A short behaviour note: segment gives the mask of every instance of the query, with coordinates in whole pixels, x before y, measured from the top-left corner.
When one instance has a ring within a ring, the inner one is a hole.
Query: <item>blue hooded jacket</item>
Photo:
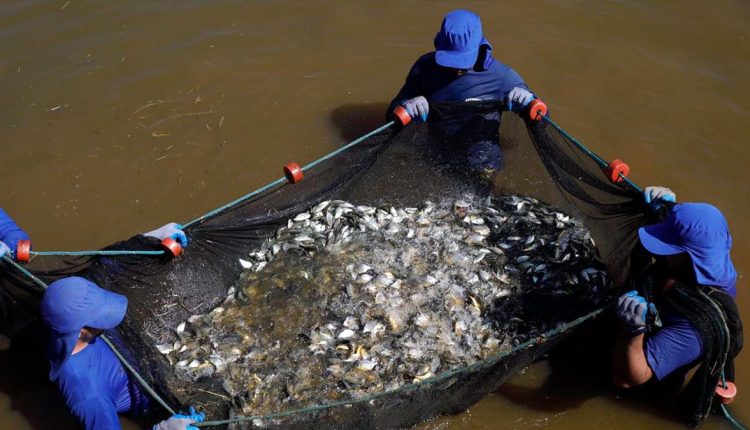
[[[424,55],[418,59],[409,72],[404,85],[391,103],[389,113],[402,101],[422,95],[430,102],[442,102],[476,100],[505,99],[511,90],[517,86],[529,90],[521,76],[508,66],[494,59],[492,55],[492,46],[483,36],[482,24],[478,15],[466,10],[456,10],[446,15],[434,40],[435,51]],[[465,70],[460,76],[456,73],[456,69]]]

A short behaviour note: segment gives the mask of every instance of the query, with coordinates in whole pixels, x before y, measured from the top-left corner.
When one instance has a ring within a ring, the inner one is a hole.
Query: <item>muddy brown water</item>
[[[382,106],[397,92],[413,60],[430,49],[442,16],[458,3],[417,1],[371,2],[328,1],[96,2],[57,0],[53,1],[4,1],[0,6],[0,140],[2,144],[0,202],[33,237],[36,249],[85,249],[102,246],[168,222],[188,220],[280,176],[280,166],[291,160],[308,162],[382,121]],[[550,106],[559,124],[607,158],[619,157],[630,162],[636,183],[670,185],[682,201],[707,201],[719,206],[728,218],[734,237],[733,258],[741,274],[738,300],[744,315],[750,315],[750,300],[744,286],[750,252],[750,187],[746,179],[750,156],[747,133],[750,116],[750,5],[740,0],[707,2],[534,1],[477,2],[464,5],[480,13],[497,58],[513,66]],[[586,371],[593,365],[591,341],[579,356],[566,364],[537,363],[464,414],[436,419],[420,426],[424,429],[559,428],[681,428],[644,400],[623,397]],[[75,428],[55,391],[3,355],[0,376],[0,427],[17,429]],[[733,408],[738,419],[750,424],[750,398],[742,388],[750,386],[750,367],[743,353],[738,362],[740,395]],[[704,428],[729,428],[721,420],[710,419]]]

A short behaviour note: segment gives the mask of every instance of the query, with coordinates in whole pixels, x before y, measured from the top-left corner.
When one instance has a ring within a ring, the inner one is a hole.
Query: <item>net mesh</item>
[[[186,231],[192,243],[181,257],[173,260],[146,256],[36,258],[26,268],[48,283],[65,276],[76,275],[88,278],[102,287],[129,297],[128,314],[117,330],[135,359],[133,363],[152,386],[172,405],[197,405],[211,417],[232,417],[232,401],[223,395],[221,380],[209,377],[188,383],[178,377],[153,345],[174,340],[174,327],[192,314],[208,312],[220,303],[243,269],[236,262],[260,245],[291,217],[325,200],[338,199],[371,206],[389,205],[404,207],[469,191],[483,193],[485,186],[465,163],[467,147],[478,141],[494,140],[502,150],[503,165],[493,179],[493,193],[532,196],[582,220],[596,242],[600,260],[616,285],[622,284],[631,270],[630,256],[637,243],[636,229],[648,222],[649,212],[637,192],[612,183],[598,165],[584,154],[564,135],[544,121],[526,121],[493,102],[431,105],[430,121],[398,129],[394,126],[369,138],[354,147],[306,171],[302,183],[280,185],[190,226]],[[548,332],[513,349],[475,364],[363,399],[290,411],[280,410],[281,415],[253,421],[240,419],[233,426],[244,428],[256,424],[302,428],[401,428],[440,414],[459,412],[497,388],[505,379],[559,342],[580,319],[593,317],[592,308],[566,306],[565,320],[573,323]],[[8,267],[0,291],[1,329],[11,336],[36,321],[42,289]],[[145,250],[158,248],[158,241],[138,235],[105,249]],[[458,117],[466,125],[457,131],[447,131],[439,125],[454,122]]]

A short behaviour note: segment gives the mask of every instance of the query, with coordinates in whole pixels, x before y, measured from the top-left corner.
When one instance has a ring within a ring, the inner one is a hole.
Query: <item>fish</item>
[[[207,378],[218,380],[238,409],[257,415],[274,413],[286,401],[302,406],[359,397],[424,381],[440,373],[466,366],[520,344],[544,331],[526,316],[514,298],[530,287],[554,297],[574,290],[583,295],[605,294],[610,283],[604,270],[597,265],[595,244],[581,221],[539,201],[523,196],[486,197],[467,194],[439,201],[428,201],[413,207],[355,205],[341,200],[326,200],[281,222],[279,228],[257,247],[238,259],[243,270],[235,284],[228,285],[222,305],[190,316],[154,344],[159,356],[188,384]]]

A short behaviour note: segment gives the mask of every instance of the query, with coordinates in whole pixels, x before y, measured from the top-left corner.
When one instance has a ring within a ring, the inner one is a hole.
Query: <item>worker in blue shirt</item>
[[[631,291],[619,297],[616,313],[623,325],[615,350],[613,365],[613,381],[618,387],[627,388],[642,385],[652,380],[659,381],[676,374],[683,378],[689,368],[706,360],[705,354],[714,352],[717,340],[711,330],[711,321],[722,321],[719,325],[728,327],[729,343],[738,342],[728,357],[730,363],[741,346],[741,323],[735,304],[737,273],[730,258],[731,238],[726,220],[716,207],[702,203],[676,203],[662,222],[641,228],[638,232],[641,245],[652,255],[656,262],[652,270],[654,292],[649,302],[642,291]],[[689,382],[687,390],[694,384],[696,388],[695,397],[687,407],[700,410],[688,410],[690,422],[698,422],[708,413],[717,383],[718,373],[726,363],[720,360],[718,368],[704,373],[700,369],[693,378],[706,378],[707,382]],[[658,205],[676,201],[676,196],[671,190],[661,187],[648,187],[645,192],[646,202]],[[661,327],[646,327],[650,312],[658,312]],[[722,331],[718,337],[726,338]]]
[[[520,75],[508,66],[493,58],[491,44],[484,38],[480,17],[472,12],[464,10],[456,10],[446,15],[434,40],[435,50],[420,57],[412,67],[403,86],[388,108],[390,113],[398,105],[402,105],[413,119],[427,120],[431,102],[459,102],[483,100],[505,100],[509,110],[519,110],[528,105],[534,98]],[[467,151],[469,166],[478,171],[495,171],[501,166],[501,153],[497,139],[500,115],[496,114],[487,118],[488,124],[482,125],[492,132],[480,142],[472,142]],[[451,135],[459,132],[466,122],[459,119],[448,124],[441,124]]]
[[[69,408],[87,430],[99,430],[120,429],[118,413],[143,414],[149,409],[149,401],[108,346],[97,337],[106,330],[112,341],[116,342],[116,332],[112,331],[124,318],[127,308],[127,297],[102,289],[89,280],[79,277],[68,277],[53,282],[45,292],[41,304],[41,317],[48,330],[47,353],[50,365],[50,379],[57,384]],[[192,423],[203,421],[204,415],[196,413],[192,408],[188,415],[177,414],[155,425],[152,430],[198,430]],[[172,223],[145,235],[162,239],[170,237],[184,238],[183,246],[187,244],[185,235]]]
[[[9,252],[15,255],[17,243],[21,240],[30,240],[28,234],[18,226],[15,222],[4,210],[0,208],[0,258]]]

